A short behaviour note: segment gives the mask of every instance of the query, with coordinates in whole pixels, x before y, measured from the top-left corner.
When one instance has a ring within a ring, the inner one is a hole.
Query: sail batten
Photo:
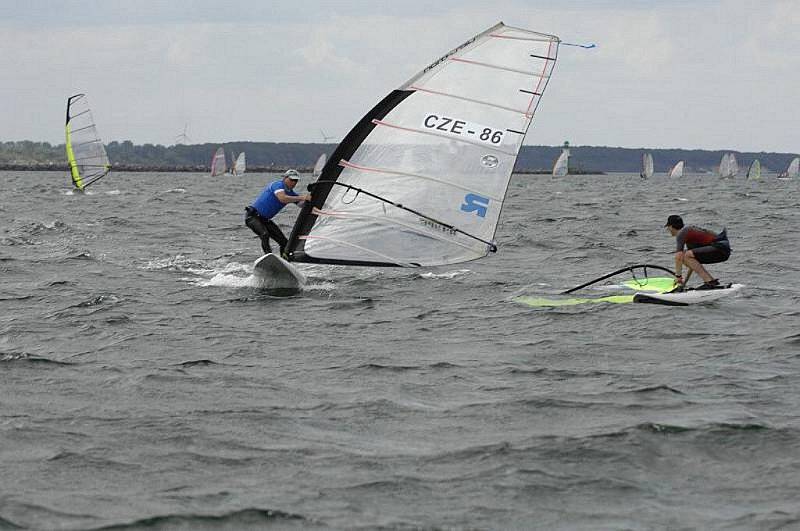
[[[371,198],[383,203],[382,207],[384,215],[380,216],[367,214],[352,214],[345,212],[334,212],[322,210],[315,207],[314,212],[318,215],[325,215],[334,217],[355,219],[358,218],[374,220],[383,220],[382,222],[409,227],[411,226],[401,221],[387,218],[385,207],[388,205],[420,217],[424,225],[435,228],[443,232],[459,233],[494,248],[494,244],[466,231],[413,209],[391,200],[374,194],[365,190],[357,188],[347,184],[338,182],[334,182],[331,184],[347,188],[346,193],[352,190],[356,191],[355,197],[351,200],[343,201],[344,205],[349,205],[362,193]],[[438,237],[438,234],[423,233],[419,230],[420,234],[426,234],[430,237]],[[451,242],[456,245],[461,245],[457,242]]]
[[[467,144],[476,145],[508,155],[514,156],[517,154],[515,153],[508,152],[501,149],[489,146],[467,139],[448,135],[431,131],[427,131],[419,129],[404,127],[378,120],[373,120],[373,123],[377,125],[393,128],[413,133],[433,136]]]
[[[491,199],[502,200],[502,197],[494,196],[488,192],[473,188],[469,188],[454,182],[423,175],[382,168],[371,168],[363,166],[359,166],[346,161],[339,161],[341,166],[355,168],[363,171],[387,174],[401,176],[416,178],[430,181],[461,189],[462,190],[469,192],[481,194],[487,196]]]
[[[451,58],[450,61],[455,61],[487,68],[507,71],[533,77],[544,78],[549,77],[545,74],[538,74],[535,72],[507,67],[499,64],[484,63],[457,58]]]
[[[495,250],[494,237],[514,164],[556,60],[559,41],[557,37],[509,27],[500,23],[458,46],[423,69],[377,104],[350,132],[337,147],[311,189],[313,200],[302,208],[286,247],[290,260],[321,263],[358,265],[429,266],[452,264],[480,258]]]
[[[552,42],[552,38],[541,39],[513,36],[500,35],[494,34],[489,35],[493,38],[512,40],[526,41],[537,42]],[[518,29],[516,28],[506,27],[512,29]],[[527,30],[520,30],[523,31],[529,31]],[[552,35],[547,37],[553,37]]]
[[[76,147],[92,144],[97,144],[102,143],[102,141],[98,139],[96,140],[90,140],[85,142],[77,143],[73,142],[73,149]],[[84,159],[98,158],[97,156],[93,156],[91,157],[84,157]]]
[[[445,93],[423,88],[415,87],[411,86],[413,90],[421,91],[446,97],[454,98],[460,100],[505,110],[518,113],[527,116],[531,113],[526,110],[517,109],[500,105],[486,101],[483,101],[458,95],[451,93]],[[528,92],[529,94],[540,95],[534,92]]]
[[[74,128],[71,132],[73,135],[78,132],[92,129],[94,126],[95,128],[94,124],[87,126],[75,129]],[[101,141],[99,140],[101,139],[95,139],[90,141],[91,142]],[[80,113],[83,114],[87,114],[85,113]],[[89,142],[84,142],[84,143],[88,143]],[[72,144],[75,145],[77,144]]]
[[[104,177],[110,172],[111,166],[103,143],[98,134],[85,94],[76,94],[67,99],[66,121],[65,125],[66,143],[66,152],[73,184],[77,189],[81,190]]]

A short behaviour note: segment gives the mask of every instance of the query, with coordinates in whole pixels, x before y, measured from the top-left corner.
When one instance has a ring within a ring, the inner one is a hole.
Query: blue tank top
[[[298,194],[292,190],[286,189],[282,180],[278,180],[273,182],[263,189],[261,193],[252,205],[258,212],[260,216],[270,219],[276,215],[285,205],[276,197],[275,193],[280,190],[290,196],[297,196]]]

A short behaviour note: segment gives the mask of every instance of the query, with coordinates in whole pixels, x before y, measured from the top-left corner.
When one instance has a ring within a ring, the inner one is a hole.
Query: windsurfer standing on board
[[[282,256],[287,243],[287,239],[280,229],[271,219],[288,203],[295,203],[301,206],[303,202],[312,199],[310,194],[299,195],[293,190],[301,177],[296,170],[290,169],[285,172],[280,179],[273,182],[264,188],[256,200],[246,208],[245,224],[260,237],[262,250],[266,254],[271,253],[269,242],[270,237],[278,244]]]
[[[724,262],[729,258],[731,250],[725,228],[719,234],[697,226],[685,225],[681,217],[673,214],[669,216],[665,226],[676,239],[675,266],[675,272],[676,280],[681,286],[685,286],[692,272],[696,272],[705,283],[696,289],[713,289],[723,287],[718,280],[712,277],[703,265]],[[689,268],[686,279],[681,276],[684,263]]]

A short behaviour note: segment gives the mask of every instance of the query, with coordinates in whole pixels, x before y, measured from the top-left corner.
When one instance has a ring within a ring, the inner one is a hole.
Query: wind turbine
[[[188,124],[187,122],[184,127],[183,132],[175,137],[175,144],[178,145],[182,144],[186,144],[190,139],[187,134]]]
[[[329,140],[334,138],[334,136],[330,136],[326,135],[322,129],[320,129],[320,132],[323,139],[323,143],[328,143]]]

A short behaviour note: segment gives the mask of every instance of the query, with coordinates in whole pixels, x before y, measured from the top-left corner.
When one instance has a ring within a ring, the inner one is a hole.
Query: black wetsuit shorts
[[[726,245],[727,241],[720,241],[713,244],[691,249],[694,256],[701,264],[711,264],[725,262],[729,257],[731,253],[730,246]]]

